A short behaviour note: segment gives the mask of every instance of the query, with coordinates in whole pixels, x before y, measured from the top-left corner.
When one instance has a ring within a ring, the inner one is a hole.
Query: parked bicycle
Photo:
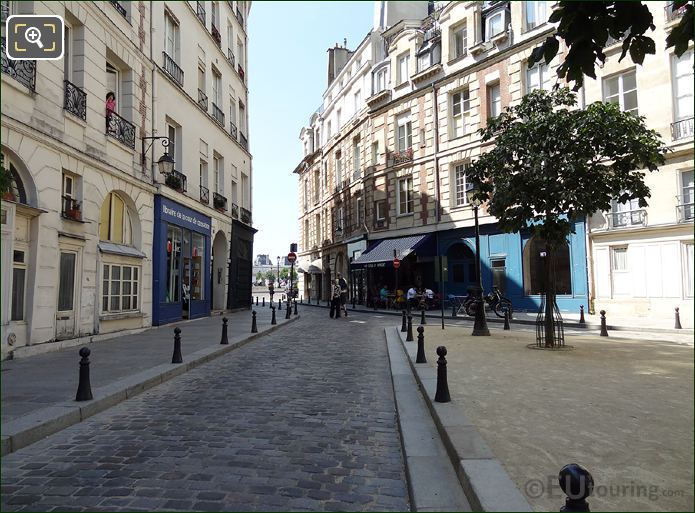
[[[493,287],[493,291],[484,296],[484,300],[499,318],[505,318],[505,312],[509,311],[509,317],[511,320],[513,313],[512,301],[502,295],[497,287]],[[477,301],[477,299],[474,295],[472,290],[469,290],[468,295],[464,301],[462,306],[467,315],[471,316],[475,316]]]

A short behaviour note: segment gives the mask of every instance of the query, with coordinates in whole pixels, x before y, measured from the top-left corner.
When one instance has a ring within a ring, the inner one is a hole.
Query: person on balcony
[[[106,111],[107,125],[110,120],[112,113],[116,112],[116,107],[115,92],[108,92],[106,96],[105,109]]]

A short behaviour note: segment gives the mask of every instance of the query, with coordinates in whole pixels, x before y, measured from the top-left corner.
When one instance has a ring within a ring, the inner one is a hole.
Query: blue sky
[[[292,172],[303,156],[298,137],[301,129],[321,103],[327,76],[327,49],[347,38],[349,48],[354,49],[372,27],[373,2],[275,2],[255,1],[252,5],[249,21],[248,48],[250,146],[253,157],[253,226],[259,230],[254,239],[254,258],[258,253],[270,254],[272,261],[279,255],[286,255],[291,242],[298,242],[297,177]]]

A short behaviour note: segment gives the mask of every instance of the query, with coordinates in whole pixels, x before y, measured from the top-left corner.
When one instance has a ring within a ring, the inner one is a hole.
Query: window
[[[622,111],[634,113],[636,116],[638,112],[636,78],[635,69],[603,80],[603,94],[605,102],[617,103]]]
[[[613,227],[617,227],[643,224],[643,211],[640,209],[638,199],[633,199],[623,203],[621,203],[616,200],[612,200],[611,225]]]
[[[357,228],[361,227],[364,223],[364,212],[363,201],[362,197],[357,197],[355,207],[356,213],[355,217],[357,221]]]
[[[227,39],[228,55],[229,53],[233,54],[234,50],[234,48],[233,25],[228,22],[227,27]]]
[[[308,202],[309,194],[308,179],[305,178],[303,182],[303,201],[304,209],[305,213],[308,209],[309,200]]]
[[[335,215],[335,230],[337,233],[339,236],[341,231],[342,233],[345,227],[344,224],[344,210],[342,206],[336,208]]]
[[[467,28],[465,24],[453,27],[451,32],[450,53],[450,59],[457,59],[465,55],[467,50]]]
[[[182,146],[180,143],[181,139],[181,127],[168,117],[166,119],[166,134],[169,140],[169,144],[166,149],[166,152],[175,160],[175,166],[180,168],[182,160],[181,150]]]
[[[413,181],[411,177],[398,179],[398,214],[401,215],[413,213]]]
[[[10,319],[13,321],[22,321],[25,317],[25,300],[26,278],[27,265],[26,260],[26,251],[22,248],[16,248],[13,252],[12,281],[12,289],[11,312]]]
[[[224,195],[224,182],[223,161],[222,157],[217,155],[213,155],[214,179],[214,191],[219,194]]]
[[[241,206],[247,209],[250,205],[249,198],[250,189],[249,191],[249,180],[248,176],[242,173],[241,176],[241,195],[242,195],[241,199],[242,203]]]
[[[314,239],[316,246],[321,240],[321,215],[319,214],[315,214],[315,239]]]
[[[399,152],[404,152],[412,147],[412,125],[410,119],[409,114],[401,116],[397,119],[397,148]]]
[[[207,188],[208,186],[208,165],[205,160],[201,159],[199,165],[199,170],[200,186]]]
[[[204,93],[205,93],[206,89],[206,74],[205,65],[204,63],[199,61],[198,70],[198,89]]]
[[[628,251],[627,247],[611,247],[611,272],[613,291],[613,295],[625,295],[630,293],[630,285],[628,269]]]
[[[240,99],[239,104],[239,129],[244,135],[246,132],[246,119],[245,106],[244,104]]]
[[[387,68],[382,68],[376,72],[373,79],[373,94],[375,94],[385,90],[387,86]]]
[[[232,203],[237,204],[238,204],[238,185],[236,181],[232,179]]]
[[[527,66],[526,73],[526,94],[538,89],[542,89],[547,91],[552,88],[552,76],[547,67],[544,63],[538,63],[529,69]]]
[[[378,141],[376,141],[372,143],[371,148],[371,161],[372,165],[376,165],[378,162]]]
[[[361,166],[360,160],[360,156],[359,139],[355,139],[353,142],[353,179],[355,180],[359,179],[361,173],[360,164]]]
[[[139,267],[135,266],[122,265],[104,264],[103,268],[102,305],[102,312],[112,312],[133,311],[139,309]]]
[[[694,249],[694,245],[691,243],[685,245],[685,262],[686,268],[683,274],[686,277],[685,292],[686,297],[692,298],[695,294],[695,272]]]
[[[469,165],[461,163],[455,166],[454,172],[455,198],[454,196],[455,201],[454,206],[464,206],[468,204],[466,193],[466,169]]]
[[[67,172],[63,171],[62,180],[62,215],[68,215],[72,211],[79,210],[80,206],[77,200],[77,183],[78,177]]]
[[[313,182],[314,192],[314,204],[318,204],[320,197],[320,171],[315,169],[314,173]]]
[[[530,30],[545,23],[548,19],[547,12],[547,1],[524,1],[523,5],[525,13],[525,29]]]
[[[64,52],[63,56],[64,70],[64,79],[74,83],[72,72],[73,72],[72,62],[73,56],[73,46],[72,42],[73,38],[73,31],[71,26],[66,22],[64,25]]]
[[[504,11],[498,11],[485,18],[485,37],[486,41],[488,41],[497,35],[501,34],[504,30]]]
[[[108,62],[106,62],[106,80],[107,92],[113,92],[115,96],[115,107],[114,112],[119,113],[119,108],[121,103],[120,90],[120,73],[118,69],[114,66]]]
[[[627,247],[612,247],[612,271],[628,271],[627,262]]]
[[[496,83],[488,86],[488,118],[495,118],[501,114],[501,107],[500,84]]]
[[[77,254],[73,252],[60,252],[59,268],[60,270],[59,278],[58,301],[57,310],[63,312],[73,310],[74,306],[74,301],[76,261]]]
[[[359,112],[360,111],[362,107],[361,90],[359,90],[354,93],[354,112],[355,114]]]
[[[695,202],[694,171],[692,170],[681,172],[681,196],[678,198],[679,221],[688,221],[695,218]]]
[[[205,299],[204,292],[205,285],[204,274],[204,268],[203,264],[205,255],[205,239],[203,235],[199,233],[185,230],[186,234],[190,232],[191,240],[191,253],[192,273],[190,281],[190,294],[191,300],[201,300]],[[184,254],[184,259],[188,256]]]
[[[309,235],[310,231],[309,224],[309,220],[305,218],[304,222],[303,243],[303,249],[307,249],[309,246]]]
[[[242,42],[238,39],[237,40],[237,61],[239,65],[243,68],[245,63],[244,46]]]
[[[330,139],[332,135],[332,124],[330,120],[328,121],[327,122],[327,131],[326,136],[327,134],[327,139]]]
[[[167,224],[167,252],[166,269],[167,277],[165,285],[165,302],[169,303],[173,302],[175,303],[180,301],[181,285],[181,272],[180,268],[181,246],[181,228]],[[109,277],[105,274],[105,280]]]
[[[130,213],[124,201],[118,194],[112,192],[107,195],[101,207],[99,232],[100,236],[100,240],[109,241],[120,244],[132,245],[132,225]]]
[[[180,53],[179,43],[180,39],[179,34],[179,25],[174,19],[169,11],[165,9],[165,51],[168,56],[175,61],[179,63]]]
[[[408,80],[409,74],[409,64],[410,54],[406,53],[398,57],[397,76],[397,80],[398,84],[401,84]]]
[[[212,4],[212,16],[211,23],[212,21],[212,26],[217,27],[219,27],[219,4],[217,1],[213,1]]]
[[[441,45],[439,41],[429,40],[424,42],[423,46],[420,49],[417,54],[417,66],[418,72],[423,71],[441,62]]]
[[[694,52],[691,50],[683,54],[679,59],[674,57],[672,71],[672,76],[674,92],[674,122],[693,117],[693,60]],[[692,135],[692,127],[689,134],[682,135]]]
[[[341,109],[337,109],[336,114],[336,129],[339,131],[342,125],[341,124]]]
[[[523,251],[523,263],[524,291],[526,295],[537,295],[545,292],[545,269],[547,254],[547,250],[545,242],[539,236],[533,236],[526,244]],[[556,294],[560,295],[572,293],[571,282],[571,266],[569,244],[566,243],[555,249]]]
[[[212,71],[212,100],[215,105],[219,108],[222,104],[221,95],[222,86],[221,85],[221,75],[213,66]]]
[[[376,220],[379,221],[384,220],[386,219],[387,209],[387,205],[386,201],[381,200],[383,201],[379,201],[375,202],[375,212]]]
[[[340,152],[336,152],[335,159],[335,166],[336,172],[335,177],[336,187],[340,187],[342,182],[342,163],[341,154]]]
[[[455,92],[450,95],[451,115],[451,137],[455,138],[463,136],[465,133],[465,125],[467,117],[470,112],[470,101],[468,88]]]

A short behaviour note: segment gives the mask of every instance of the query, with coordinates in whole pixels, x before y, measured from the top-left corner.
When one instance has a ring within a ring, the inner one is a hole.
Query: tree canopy
[[[617,104],[596,102],[583,109],[576,108],[576,96],[566,87],[549,92],[538,90],[526,95],[519,104],[505,109],[503,113],[489,121],[487,126],[479,131],[483,142],[494,141],[494,147],[473,163],[467,171],[468,179],[479,187],[478,198],[488,202],[488,209],[505,232],[516,232],[529,227],[550,244],[563,243],[572,230],[572,220],[603,210],[610,210],[612,200],[616,198],[623,203],[636,198],[644,208],[651,193],[644,182],[645,170],[656,171],[663,162],[665,150],[658,132],[646,128],[644,118],[620,111]]]
[[[629,53],[633,62],[642,65],[646,54],[655,54],[655,41],[645,33],[655,30],[654,17],[648,6],[641,2],[624,1],[620,2],[612,1],[597,2],[561,1],[547,21],[559,24],[556,33],[548,37],[543,44],[534,49],[529,60],[529,67],[542,60],[549,64],[559,51],[559,39],[563,39],[568,48],[568,52],[563,63],[558,68],[557,73],[559,77],[575,84],[574,91],[582,87],[584,74],[595,79],[595,65],[597,61],[602,65],[606,59],[604,48],[609,44],[609,37],[616,41],[622,40],[621,60]],[[685,0],[676,0],[666,6],[672,13],[681,10],[683,14],[678,24],[672,28],[666,40],[666,48],[674,47],[675,55],[680,56],[687,51],[690,41],[695,40],[693,19],[694,15],[692,2]],[[653,2],[651,6],[660,9],[663,4]]]

